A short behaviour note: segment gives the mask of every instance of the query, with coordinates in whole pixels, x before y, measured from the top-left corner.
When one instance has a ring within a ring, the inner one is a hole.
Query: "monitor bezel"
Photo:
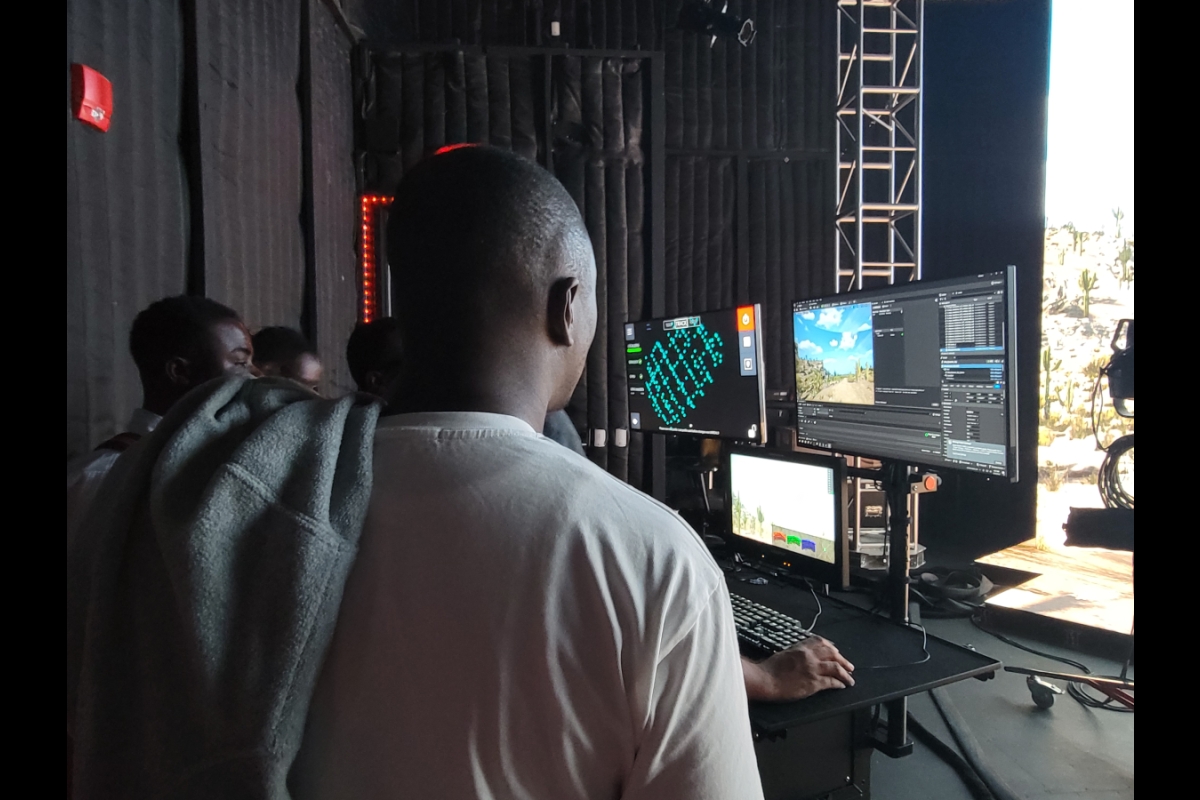
[[[849,300],[867,302],[916,286],[922,286],[934,289],[944,286],[950,286],[972,280],[1002,278],[1005,292],[1006,334],[1004,353],[1007,387],[1005,394],[1005,408],[1007,416],[1008,441],[1006,445],[1006,467],[1004,476],[963,465],[923,459],[918,455],[899,457],[866,450],[845,450],[799,441],[799,397],[795,399],[797,416],[794,430],[799,446],[828,452],[924,467],[935,470],[953,470],[982,476],[988,478],[1006,478],[1015,484],[1019,479],[1018,373],[1017,369],[1018,337],[1016,313],[1016,267],[1010,265],[1003,270],[944,279],[913,281],[877,288],[804,299],[793,302],[791,322],[794,326],[794,316],[797,312],[797,306]],[[793,360],[796,356],[795,335],[791,333]],[[793,370],[792,378],[794,386],[795,375]]]
[[[765,382],[765,367],[763,357],[763,341],[764,335],[762,309],[760,303],[749,303],[716,310],[637,319],[627,319],[624,324],[640,325],[675,319],[684,316],[703,316],[721,314],[736,315],[738,309],[750,306],[754,309],[756,325],[755,348],[755,356],[758,365],[757,376],[757,384],[759,407],[759,437],[757,441],[746,437],[706,431],[690,431],[675,429],[668,430],[659,428],[649,429],[643,427],[633,428],[629,408],[629,365],[622,349],[622,355],[626,378],[627,422],[630,431],[648,434],[691,436],[702,438],[718,439],[727,442],[754,443],[764,445],[768,442]]]
[[[797,576],[804,577],[839,588],[849,587],[849,574],[850,562],[848,524],[847,465],[845,458],[748,446],[723,447],[721,467],[726,478],[722,481],[725,505],[723,537],[731,549],[756,562],[760,562]],[[826,468],[833,471],[836,490],[835,509],[835,560],[833,564],[802,556],[791,551],[745,538],[733,532],[732,519],[732,476],[731,463],[733,455],[737,455]]]

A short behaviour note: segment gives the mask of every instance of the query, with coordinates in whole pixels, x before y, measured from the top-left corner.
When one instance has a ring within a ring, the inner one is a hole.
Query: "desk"
[[[832,641],[855,666],[855,686],[844,690],[826,691],[797,702],[780,704],[751,703],[750,715],[766,800],[792,800],[829,795],[836,798],[869,798],[869,768],[872,736],[871,723],[874,706],[968,678],[990,679],[1001,666],[1000,662],[969,649],[929,636],[926,646],[930,657],[924,662],[921,631],[897,624],[833,597],[820,596],[822,611],[814,632]],[[763,576],[754,570],[726,571],[730,591],[809,623],[817,611],[811,592],[773,580],[766,585],[752,585],[745,580]]]

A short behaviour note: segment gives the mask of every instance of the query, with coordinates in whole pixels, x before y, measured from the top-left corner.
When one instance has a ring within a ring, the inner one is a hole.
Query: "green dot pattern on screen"
[[[722,352],[723,340],[718,332],[708,330],[702,323],[698,326],[674,330],[662,341],[656,342],[646,358],[646,393],[655,414],[665,425],[672,426],[684,421],[695,408],[697,400],[705,396],[705,389],[714,382],[712,370],[720,366],[724,359]]]

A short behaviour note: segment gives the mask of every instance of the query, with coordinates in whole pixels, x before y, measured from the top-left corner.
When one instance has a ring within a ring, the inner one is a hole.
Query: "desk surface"
[[[820,596],[822,612],[813,632],[833,642],[855,666],[855,686],[842,690],[828,690],[794,703],[751,703],[750,718],[758,728],[768,732],[778,731],[893,700],[972,677],[991,677],[1001,666],[1000,661],[929,635],[927,643],[929,659],[920,664],[924,656],[921,631],[897,624],[832,597]],[[808,590],[772,581],[766,585],[754,585],[744,581],[762,575],[747,568],[737,572],[725,572],[730,591],[794,617],[808,626],[816,613],[816,602]]]

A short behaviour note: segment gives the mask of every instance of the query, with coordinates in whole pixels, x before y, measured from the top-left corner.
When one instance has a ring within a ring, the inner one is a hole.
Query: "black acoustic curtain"
[[[834,293],[833,269],[811,269],[812,265],[830,265],[832,250],[832,206],[826,202],[836,189],[831,169],[819,160],[788,160],[769,158],[748,161],[748,260],[746,301],[763,303],[765,361],[768,388],[794,390],[794,366],[791,306],[796,299]]]
[[[738,291],[736,216],[737,188],[735,160],[728,157],[718,158],[672,155],[666,159],[666,194],[676,202],[667,204],[665,226],[665,315],[672,316],[728,308],[748,298],[748,291]]]
[[[104,134],[67,117],[67,452],[69,458],[117,432],[140,401],[140,386],[126,340],[136,313],[156,299],[185,292],[208,295],[239,310],[252,329],[277,323],[302,328],[316,343],[326,367],[326,391],[350,389],[343,358],[345,340],[355,320],[355,220],[351,37],[329,4],[321,1],[237,3],[232,0],[186,0],[178,4],[106,0],[71,0],[67,5],[68,63],[86,63],[113,83],[114,107],[110,129]]]
[[[345,4],[350,15],[367,33],[370,41],[379,50],[417,43],[497,46],[550,47],[595,50],[654,50],[660,48],[660,33],[664,16],[678,15],[678,0],[666,3],[661,0],[399,0],[383,3],[373,0],[347,0]],[[556,20],[559,24],[559,34],[554,36],[550,24]]]
[[[513,150],[546,166],[560,178],[579,206],[591,236],[598,267],[598,331],[569,412],[586,439],[589,458],[621,478],[642,485],[643,442],[640,434],[630,435],[623,355],[623,322],[647,312],[646,182],[644,172],[644,103],[649,77],[645,59],[498,49],[424,48],[373,55],[368,59],[358,93],[362,100],[360,173],[364,192],[390,193],[410,166],[443,145],[462,142],[484,142]]]
[[[200,170],[204,217],[205,289],[207,296],[238,309],[252,326],[298,325],[302,311],[305,263],[300,211],[302,196],[301,111],[298,90],[301,53],[300,12],[289,3],[255,3],[256,13],[238,13],[244,6],[235,0],[214,0],[198,3],[197,42],[205,68],[197,70],[200,114]]]
[[[516,54],[437,49],[371,55],[360,84],[362,144],[360,159],[364,192],[391,193],[407,169],[444,144],[466,142],[491,143],[545,164],[543,58]]]
[[[728,11],[754,20],[760,33],[751,47],[676,29],[681,0],[563,0],[559,2],[464,0],[453,2],[410,0],[387,4],[351,0],[348,7],[376,52],[364,70],[374,75],[362,89],[360,140],[363,189],[389,191],[411,163],[444,143],[482,140],[520,151],[552,169],[575,197],[591,233],[601,272],[601,329],[570,411],[588,446],[589,457],[635,485],[644,486],[642,435],[629,433],[620,323],[653,313],[650,286],[661,287],[659,313],[687,314],[754,302],[763,304],[767,388],[792,391],[790,307],[795,300],[833,292],[833,215],[836,175],[834,98],[837,69],[835,3],[824,0],[733,0]],[[662,219],[653,220],[651,175],[660,169]],[[651,229],[663,240],[662,264],[651,264]],[[655,86],[649,75],[653,59],[663,59],[664,85]],[[662,102],[659,120],[650,119],[654,102]],[[649,146],[655,130],[663,150]]]
[[[136,370],[128,354],[128,331],[136,312],[155,299],[185,291],[189,233],[185,169],[180,152],[183,57],[180,45],[181,15],[178,4],[120,1],[68,3],[68,61],[89,65],[105,74],[114,84],[114,112],[109,132],[101,133],[67,117],[67,458],[118,432],[142,398]]]
[[[553,58],[552,82],[554,146],[553,168],[579,205],[592,240],[598,267],[598,327],[586,370],[572,404],[573,418],[589,435],[589,457],[615,475],[641,487],[643,480],[643,434],[629,432],[623,324],[647,314],[648,253],[645,241],[647,214],[644,141],[644,99],[647,87],[648,59],[565,55]]]
[[[762,305],[767,389],[793,391],[794,383],[791,349],[790,306],[796,300],[833,292],[833,213],[835,196],[834,105],[836,71],[835,2],[731,2],[729,12],[754,19],[759,34],[749,48],[666,27],[662,38],[666,62],[666,313],[694,313],[756,302]],[[667,3],[666,19],[674,19],[679,3]]]
[[[337,395],[355,388],[344,357],[347,340],[356,322],[358,308],[357,205],[355,173],[353,168],[354,120],[352,61],[354,42],[327,11],[320,0],[309,0],[308,80],[301,85],[309,87],[305,128],[309,133],[305,200],[309,203],[310,215],[305,226],[310,235],[307,253],[312,290],[304,322],[314,340],[325,367],[326,390]]]

